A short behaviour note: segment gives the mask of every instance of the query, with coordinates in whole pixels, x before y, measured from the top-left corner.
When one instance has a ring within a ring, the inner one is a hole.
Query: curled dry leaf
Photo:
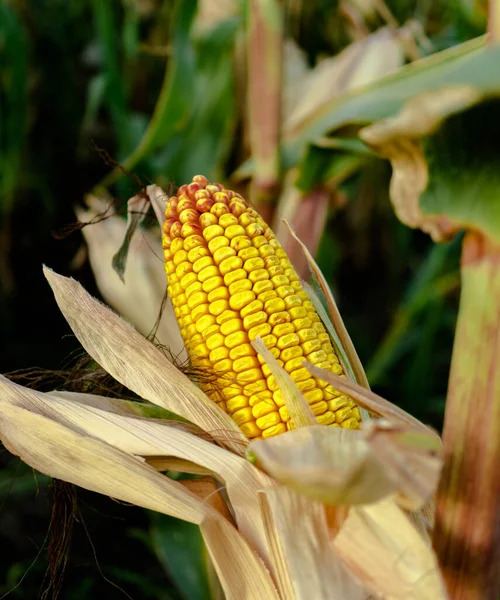
[[[82,232],[87,243],[89,252],[89,258],[98,288],[105,301],[146,336],[154,330],[157,319],[161,316],[155,335],[159,342],[168,348],[172,356],[180,363],[187,361],[187,355],[170,299],[165,300],[161,314],[166,288],[163,261],[163,253],[159,237],[147,230],[136,231],[130,240],[130,250],[123,282],[112,266],[113,257],[125,238],[127,225],[124,220],[113,214],[107,218],[83,228]],[[90,222],[109,208],[107,203],[96,197],[87,197],[89,208],[86,212],[77,208],[76,213],[81,222]]]
[[[117,380],[143,398],[177,414],[196,424],[211,435],[223,445],[229,447],[239,454],[243,454],[246,439],[234,421],[213,402],[192,382],[173,365],[167,359],[158,349],[118,316],[90,296],[78,282],[59,275],[44,267],[44,272],[51,286],[60,309],[83,347],[105,370]]]
[[[324,506],[284,487],[263,491],[259,495],[270,548],[274,561],[276,574],[282,598],[301,600],[319,599],[324,600],[366,600],[368,596],[354,576],[347,570],[333,550],[330,541]]]
[[[263,469],[279,482],[309,497],[324,503],[339,504],[361,504],[375,502],[397,491],[397,486],[388,475],[384,465],[380,463],[370,450],[369,446],[360,431],[317,425],[290,431],[270,439],[252,442],[249,447],[254,454]]]
[[[407,600],[447,600],[434,551],[411,523],[409,519],[393,500],[387,499],[373,505],[352,507],[342,528],[334,540],[334,546],[344,563],[375,593],[385,598]]]
[[[390,160],[393,170],[390,188],[390,197],[398,218],[409,227],[420,228],[431,235],[435,241],[441,241],[455,232],[459,228],[441,215],[427,215],[422,212],[419,201],[421,195],[427,187],[429,181],[427,164],[420,144],[419,139],[434,132],[443,120],[452,115],[463,111],[479,103],[484,96],[479,91],[469,86],[463,85],[420,94],[409,100],[395,116],[377,122],[361,130],[359,134],[360,138],[382,156]]]
[[[264,344],[259,336],[252,344],[255,349],[262,357],[265,361],[277,383],[281,392],[285,405],[296,428],[304,427],[314,425],[317,423],[316,419],[309,405],[295,383],[287,372],[282,368],[274,357]]]
[[[88,435],[101,440],[124,452],[145,457],[171,456],[192,462],[211,472],[216,473],[223,480],[233,507],[239,527],[253,545],[266,557],[266,545],[257,500],[257,491],[262,488],[272,486],[273,482],[263,473],[256,469],[244,459],[217,446],[193,434],[191,430],[183,431],[184,424],[178,423],[173,427],[158,420],[137,418],[100,409],[80,401],[74,402],[60,396],[45,394],[19,386],[0,375],[0,387],[2,402],[16,405],[54,420],[79,433]]]

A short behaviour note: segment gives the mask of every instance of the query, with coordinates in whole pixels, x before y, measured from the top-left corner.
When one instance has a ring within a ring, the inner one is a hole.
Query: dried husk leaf
[[[123,320],[88,294],[78,282],[59,275],[45,267],[44,273],[50,283],[59,307],[79,341],[85,349],[110,375],[140,396],[189,420],[208,432],[221,444],[238,454],[243,454],[246,438],[233,420],[213,402],[193,383],[166,359],[160,351]]]
[[[149,198],[159,225],[162,227],[165,219],[165,215],[166,205],[168,197],[167,193],[160,187],[157,185],[154,184],[147,186],[146,191]]]
[[[361,407],[375,414],[383,417],[391,421],[409,426],[426,434],[434,436],[436,442],[440,441],[439,436],[431,429],[412,416],[408,413],[367,389],[353,382],[338,376],[331,372],[317,367],[304,360],[304,365],[313,376],[333,385],[337,389],[352,398]]]
[[[304,427],[314,425],[317,423],[314,415],[309,405],[300,391],[289,375],[280,365],[265,345],[259,336],[256,340],[252,341],[252,345],[265,361],[277,383],[282,394],[283,400],[291,418],[296,428]]]
[[[393,500],[387,499],[373,505],[352,507],[342,528],[334,540],[334,546],[344,563],[375,593],[392,600],[446,600],[446,595],[435,557],[432,549]]]
[[[179,423],[173,427],[158,420],[144,419],[112,413],[80,402],[72,402],[57,396],[53,396],[22,387],[0,376],[1,404],[8,402],[45,416],[71,428],[78,433],[84,433],[108,443],[124,452],[144,457],[171,456],[192,462],[220,476],[225,483],[228,495],[231,501],[239,527],[248,540],[265,556],[267,551],[264,533],[257,500],[257,491],[262,488],[272,486],[273,482],[264,474],[242,458],[201,438],[183,430]]]
[[[217,482],[210,476],[205,476],[193,479],[188,479],[181,481],[181,485],[187,489],[197,497],[204,503],[207,504],[216,510],[228,521],[234,525],[233,517],[221,493],[221,489]]]
[[[169,471],[173,471],[190,474],[201,475],[209,475],[215,477],[219,477],[207,469],[191,461],[170,456],[147,456],[145,459],[146,463],[155,468],[155,470],[164,472]]]
[[[0,436],[6,447],[25,462],[42,473],[74,484],[84,488],[194,523],[199,525],[210,509],[179,484],[161,475],[141,460],[102,441],[76,432],[50,419],[20,407],[0,402]]]
[[[344,324],[332,293],[322,273],[308,249],[296,235],[292,228],[286,222],[285,224],[289,227],[290,235],[295,239],[302,249],[307,259],[311,271],[318,283],[322,292],[325,297],[332,322],[335,330],[339,338],[355,377],[358,384],[363,386],[369,388],[368,380],[358,355],[350,337]]]
[[[310,427],[294,430],[269,439],[253,441],[248,448],[257,458],[262,468],[276,480],[313,499],[327,504],[363,504],[377,501],[397,491],[397,485],[388,475],[384,465],[379,462],[371,451],[361,432],[352,430],[315,425]]]
[[[79,434],[58,423],[22,408],[0,402],[0,437],[8,449],[34,468],[48,475],[115,498],[197,524],[201,524],[202,533],[228,598],[273,598],[279,600],[271,579],[263,564],[232,525],[206,502],[202,502],[184,486],[160,474],[140,459],[116,449],[102,441]],[[246,595],[233,595],[236,589],[246,591]],[[259,588],[265,596],[258,596]],[[238,582],[233,576],[238,572]]]
[[[324,600],[365,600],[368,595],[351,573],[347,570],[333,550],[330,542],[327,523],[323,504],[312,501],[286,488],[282,487],[264,491],[259,494],[264,521],[274,563],[276,575],[282,598],[301,600],[319,599]]]
[[[248,545],[241,543],[242,538],[237,533],[235,529],[226,526],[223,520],[208,519],[203,521],[200,527],[210,555],[227,598],[237,600],[282,600],[279,595],[268,571],[257,555],[251,551]]]
[[[89,208],[86,212],[76,208],[76,213],[80,221],[93,223],[83,228],[82,232],[87,243],[90,263],[100,292],[106,302],[145,336],[154,331],[156,339],[167,348],[172,356],[180,364],[187,360],[187,354],[171,302],[168,297],[165,302],[166,284],[160,236],[148,230],[142,230],[132,237],[125,276],[123,282],[112,266],[112,258],[125,237],[126,229],[125,221],[118,216],[112,214],[105,219],[95,221],[96,217],[104,212],[109,213],[109,205],[98,197],[90,196],[86,198]],[[161,311],[161,320],[156,323]]]

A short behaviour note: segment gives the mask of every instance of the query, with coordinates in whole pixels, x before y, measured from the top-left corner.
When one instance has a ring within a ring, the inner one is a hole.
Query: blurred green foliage
[[[0,294],[1,373],[31,366],[57,369],[78,345],[68,332],[41,274],[42,261],[62,273],[76,275],[92,293],[97,294],[79,233],[59,240],[51,234],[75,220],[72,206],[97,185],[109,185],[121,206],[141,186],[96,152],[97,146],[146,183],[181,184],[197,173],[225,181],[249,156],[245,123],[244,64],[241,60],[244,0],[235,1],[233,8],[211,23],[217,0],[4,0],[0,5]],[[313,146],[295,151],[301,162],[299,187],[306,192],[321,183],[337,186],[316,258],[336,294],[343,316],[375,390],[431,424],[441,426],[458,297],[458,242],[435,247],[424,234],[407,229],[396,220],[388,199],[390,168],[358,140],[342,131],[329,148]],[[61,597],[76,600],[103,595],[108,598],[208,598],[206,583],[197,568],[194,579],[189,573],[189,547],[201,547],[197,530],[138,510],[79,490],[80,511]],[[323,56],[335,55],[353,41],[388,23],[391,28],[410,23],[411,41],[421,57],[484,33],[486,4],[469,0],[393,0],[383,3],[349,0],[288,0],[283,3],[286,33],[301,47],[310,68]],[[11,592],[11,598],[36,598],[44,587],[46,537],[51,507],[51,483],[3,452],[0,476],[0,526],[3,554],[0,571],[0,594]],[[388,102],[402,102],[400,92],[376,100],[389,113]],[[185,554],[172,554],[172,545],[180,538],[188,540],[179,544]],[[359,101],[367,108],[376,91]],[[447,149],[438,156],[445,162]]]

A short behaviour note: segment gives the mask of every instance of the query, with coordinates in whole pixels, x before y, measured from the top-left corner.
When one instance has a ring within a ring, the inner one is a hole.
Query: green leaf
[[[151,521],[151,537],[155,551],[161,564],[186,600],[209,600],[211,596],[206,551],[202,538],[199,527],[158,513],[150,513]]]

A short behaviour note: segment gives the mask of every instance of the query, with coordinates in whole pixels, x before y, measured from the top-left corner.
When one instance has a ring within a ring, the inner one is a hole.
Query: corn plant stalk
[[[500,246],[489,241],[479,233],[469,232],[464,239],[462,259],[462,293],[452,361],[444,429],[445,464],[438,495],[434,543],[450,595],[455,600],[497,600],[500,592],[500,481],[498,474],[500,456]]]
[[[255,160],[255,167],[252,190],[252,200],[265,220],[270,222],[272,214],[272,201],[279,186],[279,173],[280,169],[279,146],[281,111],[281,94],[283,39],[283,11],[276,0],[248,0],[247,5],[248,98],[248,110],[249,132],[252,154]]]

